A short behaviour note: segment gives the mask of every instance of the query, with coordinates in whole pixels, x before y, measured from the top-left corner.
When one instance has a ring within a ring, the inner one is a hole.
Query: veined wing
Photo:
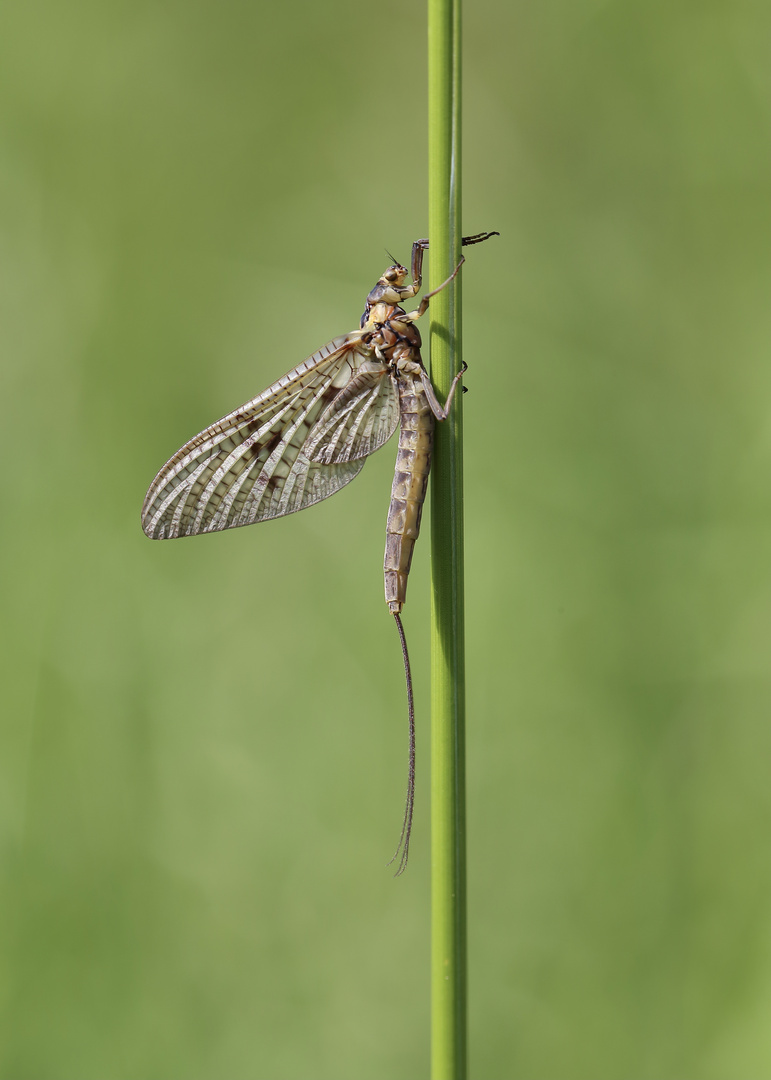
[[[142,513],[142,525],[148,537],[162,539],[222,530],[292,513],[332,495],[356,476],[364,464],[364,455],[327,462],[312,460],[306,452],[306,441],[316,422],[354,379],[359,368],[373,356],[370,349],[361,342],[361,332],[353,332],[330,342],[254,399],[215,423],[184,445],[160,471],[148,490]]]
[[[305,452],[312,461],[327,464],[357,460],[371,454],[391,437],[399,421],[399,398],[386,365],[375,359],[365,361],[348,384],[322,413],[310,434]]]

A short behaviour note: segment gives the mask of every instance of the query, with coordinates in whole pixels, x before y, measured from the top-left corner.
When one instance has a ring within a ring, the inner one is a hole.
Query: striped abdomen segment
[[[400,429],[397,457],[388,516],[384,567],[385,577],[385,599],[392,611],[400,612],[406,598],[407,581],[414,545],[418,536],[430,469],[433,438],[434,420],[420,380],[408,376],[399,379]]]

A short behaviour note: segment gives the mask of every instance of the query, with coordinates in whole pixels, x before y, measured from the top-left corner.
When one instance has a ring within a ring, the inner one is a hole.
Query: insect
[[[430,299],[455,279],[465,258],[438,288],[424,295],[417,308],[408,312],[400,305],[416,296],[421,287],[423,255],[430,243],[424,238],[413,243],[409,285],[407,268],[395,262],[384,272],[368,296],[359,329],[332,340],[267,389],[190,440],[162,467],[150,486],[142,509],[142,527],[151,539],[168,539],[224,530],[293,513],[331,496],[358,475],[367,457],[386,442],[399,424],[400,434],[387,526],[384,568],[386,601],[396,621],[404,660],[409,720],[409,754],[407,793],[401,835],[391,863],[398,859],[396,877],[405,870],[409,853],[415,794],[415,722],[410,662],[400,614],[406,598],[407,582],[414,545],[419,531],[431,460],[434,420],[446,420],[464,367],[455,375],[444,406],[439,402],[420,355],[421,337],[415,322],[427,311]],[[463,247],[480,243],[499,233],[487,232],[462,238]]]

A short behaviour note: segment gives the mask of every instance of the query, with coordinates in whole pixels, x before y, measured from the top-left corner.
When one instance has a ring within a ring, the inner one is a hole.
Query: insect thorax
[[[415,354],[418,358],[421,344],[421,335],[413,322],[402,318],[405,314],[404,309],[396,305],[383,303],[378,303],[365,310],[362,327],[366,335],[364,339],[386,361],[396,360],[396,354],[403,356]]]

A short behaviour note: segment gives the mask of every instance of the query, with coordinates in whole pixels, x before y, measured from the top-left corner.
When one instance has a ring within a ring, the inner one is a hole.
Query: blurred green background
[[[410,871],[396,883],[383,865],[399,835],[407,748],[399,641],[382,599],[384,525],[395,445],[380,452],[351,487],[308,512],[253,528],[176,543],[149,543],[138,526],[143,495],[157,468],[189,437],[357,322],[388,249],[403,260],[426,229],[425,32],[423,8],[398,0],[384,9],[344,0],[291,5],[17,0],[4,8],[0,36],[2,231],[2,727],[0,747],[2,1080],[371,1080],[425,1077],[428,1064],[428,536],[418,545],[405,622],[413,653],[419,726],[418,806]],[[769,554],[769,192],[767,14],[759,3],[474,2],[466,11],[464,228],[501,230],[502,237],[470,252],[465,270],[466,398],[471,1040],[473,1074],[481,1080],[752,1080],[771,1077]]]

